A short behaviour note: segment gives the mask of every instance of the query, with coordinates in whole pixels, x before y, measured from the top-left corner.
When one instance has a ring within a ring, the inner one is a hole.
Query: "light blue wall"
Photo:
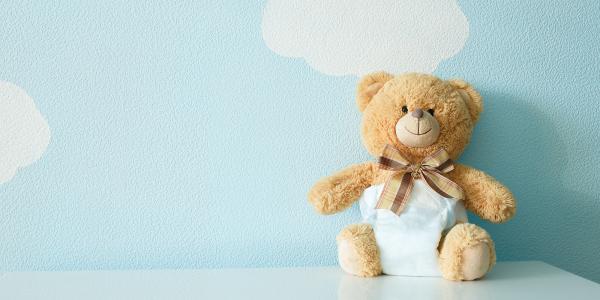
[[[353,93],[357,77],[328,77],[309,68],[302,60],[279,57],[264,45],[260,29],[262,2],[234,1],[219,4],[206,1],[177,5],[165,3],[145,4],[141,1],[108,1],[98,4],[67,0],[62,3],[16,1],[2,4],[0,11],[0,80],[13,82],[27,90],[50,125],[53,140],[41,160],[18,173],[14,179],[0,186],[0,270],[40,270],[142,268],[183,268],[269,266],[307,266],[335,264],[335,236],[342,227],[359,219],[357,208],[332,217],[317,216],[304,197],[314,180],[352,163],[370,159],[359,140],[360,115],[354,105]],[[493,174],[511,188],[520,201],[517,218],[505,225],[482,224],[494,236],[500,260],[542,260],[600,282],[600,234],[599,135],[600,1],[460,1],[461,6],[470,23],[470,37],[461,53],[440,65],[435,73],[443,77],[463,77],[481,90],[487,105],[471,145],[460,160]]]

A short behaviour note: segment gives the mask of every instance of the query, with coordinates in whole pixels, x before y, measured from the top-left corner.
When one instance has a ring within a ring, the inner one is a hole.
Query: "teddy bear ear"
[[[468,83],[462,80],[458,79],[453,79],[448,81],[459,93],[465,102],[470,113],[473,123],[477,122],[480,114],[483,110],[483,103],[481,95]]]
[[[357,97],[356,101],[359,109],[362,113],[372,99],[379,91],[385,83],[393,78],[393,75],[389,74],[385,72],[377,72],[375,73],[368,74],[361,78],[358,84],[357,89]]]

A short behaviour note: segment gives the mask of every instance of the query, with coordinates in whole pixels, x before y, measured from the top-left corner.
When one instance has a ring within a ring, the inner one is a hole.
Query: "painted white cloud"
[[[462,49],[468,36],[469,25],[456,0],[273,0],[269,0],[264,10],[262,25],[263,37],[268,47],[282,56],[304,58],[310,66],[323,73],[333,75],[362,75],[369,72],[383,70],[395,73],[400,73],[409,71],[432,72],[442,60],[452,57]]]
[[[37,109],[33,100],[23,89],[11,83],[0,81],[0,184],[8,181],[13,178],[18,170],[31,164],[39,159],[48,146],[50,139],[50,131],[47,123],[43,117]]]

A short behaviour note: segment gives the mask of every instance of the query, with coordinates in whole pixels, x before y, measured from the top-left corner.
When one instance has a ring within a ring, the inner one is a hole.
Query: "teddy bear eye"
[[[403,113],[407,113],[408,111],[408,110],[407,106],[402,106],[402,111]]]
[[[433,116],[434,114],[434,109],[428,109],[428,113]]]

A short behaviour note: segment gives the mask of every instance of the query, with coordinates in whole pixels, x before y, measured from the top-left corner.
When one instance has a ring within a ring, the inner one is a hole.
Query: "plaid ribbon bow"
[[[381,209],[388,209],[398,215],[402,212],[406,202],[410,196],[411,191],[414,184],[414,180],[422,178],[431,189],[440,195],[446,198],[463,199],[463,191],[461,187],[443,175],[453,170],[454,166],[446,151],[442,148],[424,159],[419,163],[414,164],[405,159],[398,151],[397,149],[390,145],[386,145],[379,159],[379,168],[394,171],[385,183],[382,193],[377,203],[376,208]]]

